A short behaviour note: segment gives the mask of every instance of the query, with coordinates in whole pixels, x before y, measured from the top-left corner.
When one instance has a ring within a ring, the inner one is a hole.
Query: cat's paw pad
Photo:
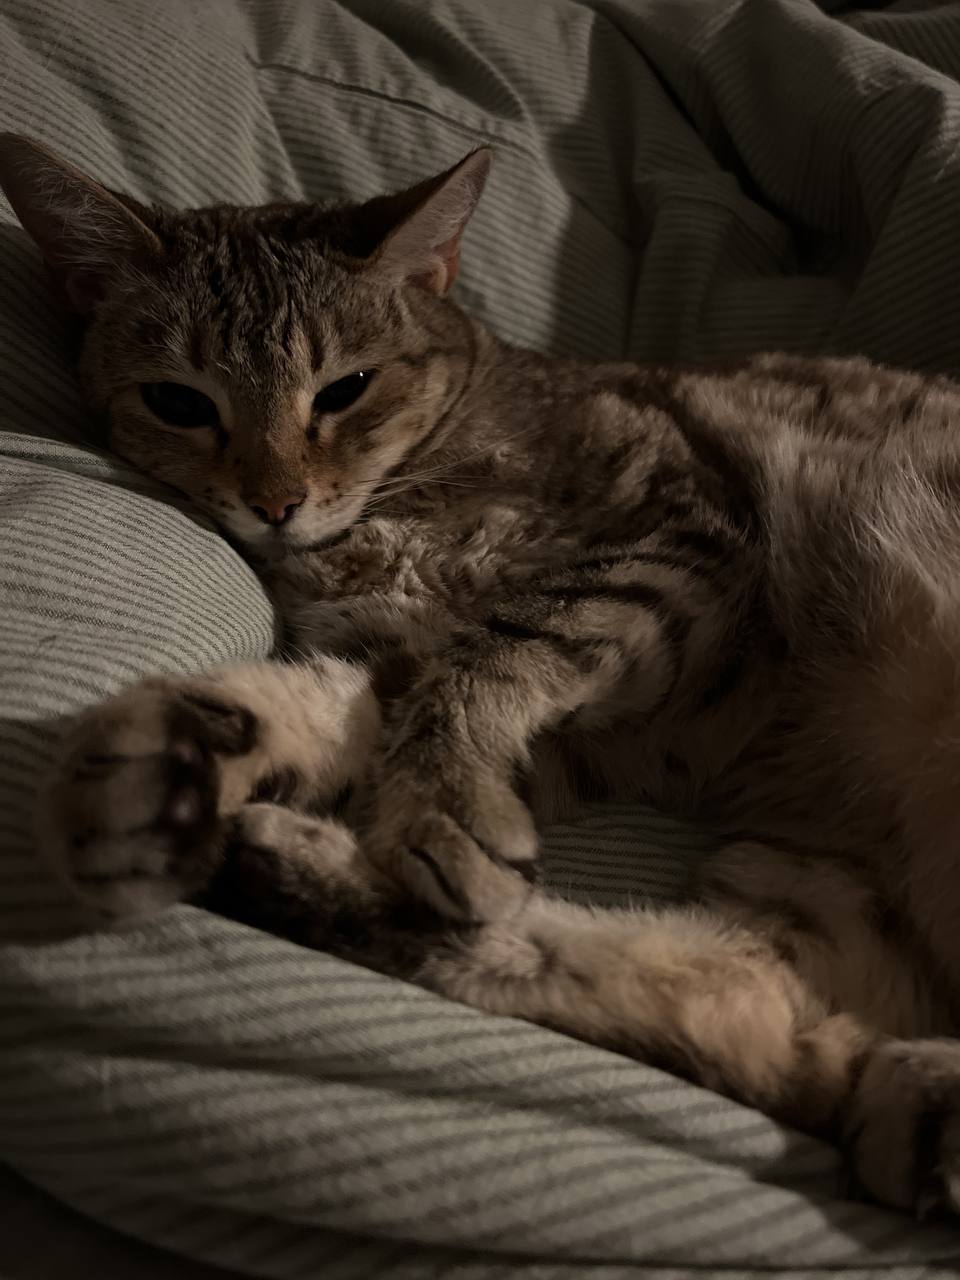
[[[143,915],[193,895],[211,878],[220,857],[220,821],[224,806],[224,764],[249,752],[257,736],[257,721],[246,708],[219,698],[201,686],[156,682],[140,687],[84,714],[67,740],[60,763],[43,792],[39,820],[39,844],[82,903],[106,919]]]
[[[441,788],[439,796],[430,785],[410,776],[404,780],[394,777],[378,796],[378,817],[365,848],[373,864],[395,882],[443,916],[469,923],[491,922],[528,897],[531,882],[536,876],[538,840],[530,813],[511,791],[478,803],[475,797],[464,803],[449,803]]]
[[[892,1041],[876,1047],[866,1062],[848,1118],[847,1147],[853,1174],[862,1188],[883,1203],[923,1215],[933,1209],[947,1209],[960,1213],[960,1043],[954,1041]]]

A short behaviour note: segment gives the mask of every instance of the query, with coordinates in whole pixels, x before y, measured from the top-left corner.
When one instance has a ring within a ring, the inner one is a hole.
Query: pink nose
[[[247,499],[247,504],[256,516],[265,523],[276,526],[282,525],[290,520],[305,500],[305,494],[283,496],[278,498],[256,495]]]

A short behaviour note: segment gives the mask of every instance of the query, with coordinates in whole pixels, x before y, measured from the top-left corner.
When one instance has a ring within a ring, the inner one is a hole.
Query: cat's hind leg
[[[507,897],[500,917],[479,925],[451,921],[381,875],[362,853],[357,837],[338,822],[301,815],[270,803],[244,806],[233,822],[227,858],[202,902],[213,909],[310,946],[345,954],[375,968],[397,972],[443,994],[489,1012],[525,1018],[659,1066],[770,1111],[793,1108],[801,1085],[796,1070],[818,1057],[823,1090],[838,1071],[842,1078],[849,1052],[859,1047],[864,1035],[844,1019],[825,1037],[826,1007],[767,938],[702,907],[598,911],[550,897],[531,887],[523,900]],[[806,1127],[814,1129],[829,1110],[819,1105]]]
[[[875,906],[853,877],[822,863],[833,896],[818,897],[817,864],[756,846],[738,848],[717,862],[713,905],[630,911],[596,911],[547,897],[535,889],[504,899],[502,916],[479,925],[453,922],[382,878],[361,853],[354,836],[338,823],[259,804],[245,807],[234,821],[232,846],[208,899],[210,906],[244,921],[406,978],[484,1011],[527,1019],[683,1076],[846,1148],[858,1181],[880,1201],[908,1209],[939,1201],[960,1210],[960,1042],[923,1037],[949,1015],[932,993],[917,1001],[911,1023],[909,989],[928,986],[888,939],[867,940],[862,931],[876,928]],[[770,859],[746,880],[752,858]]]
[[[57,768],[42,791],[37,843],[83,903],[103,917],[143,914],[192,895],[206,883],[218,864],[226,821],[251,799],[278,800],[295,807],[322,809],[364,772],[379,731],[379,711],[366,671],[335,659],[323,658],[300,665],[269,663],[236,665],[193,678],[151,678],[80,714],[67,732]]]
[[[505,897],[501,915],[482,924],[453,922],[379,874],[343,827],[267,805],[251,805],[238,815],[228,856],[206,902],[214,909],[311,946],[330,950],[377,969],[399,974],[442,994],[488,1012],[526,1019],[665,1069],[754,1106],[812,1132],[836,1136],[839,1115],[852,1089],[859,1061],[876,1034],[853,1017],[835,1014],[764,934],[701,907],[629,911],[597,911],[548,897],[531,887],[524,898]]]
[[[960,1040],[931,1038],[951,1026],[949,1000],[917,957],[882,936],[864,901],[835,882],[835,895],[814,908],[815,892],[793,896],[785,885],[780,899],[682,909],[598,912],[532,894],[521,908],[426,959],[418,979],[441,992],[487,1011],[530,1019],[680,1075],[842,1147],[858,1185],[883,1203],[918,1212],[939,1204],[960,1213]]]

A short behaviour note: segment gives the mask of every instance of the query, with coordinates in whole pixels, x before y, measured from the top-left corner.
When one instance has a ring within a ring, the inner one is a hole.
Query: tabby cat
[[[555,361],[506,345],[444,296],[457,275],[462,232],[485,182],[487,150],[402,193],[335,210],[302,203],[170,213],[109,192],[34,142],[9,134],[0,139],[0,183],[73,309],[85,318],[81,380],[117,454],[187,494],[243,547],[280,605],[294,661],[233,666],[195,678],[150,678],[78,718],[43,803],[42,840],[83,902],[110,921],[186,899],[420,983],[485,1010],[520,1016],[666,1068],[845,1146],[862,1187],[895,1207],[960,1206],[960,1040],[960,925],[960,391],[949,382],[842,360],[765,356],[711,372]],[[547,897],[536,888],[537,824],[582,797],[614,794],[695,816],[727,834],[730,847],[707,863],[696,906],[599,912]]]

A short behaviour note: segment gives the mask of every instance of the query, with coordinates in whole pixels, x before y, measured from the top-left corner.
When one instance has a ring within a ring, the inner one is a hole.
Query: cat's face
[[[143,471],[182,490],[249,548],[264,554],[321,544],[354,524],[379,486],[427,436],[457,389],[463,366],[464,333],[456,312],[437,300],[457,274],[460,234],[483,185],[489,157],[476,152],[452,170],[405,193],[334,213],[303,205],[171,214],[147,209],[106,192],[33,143],[0,138],[0,182],[87,323],[80,372],[88,400],[106,422],[111,448]],[[73,221],[49,216],[50,166],[57,166],[58,199],[73,199]]]
[[[283,220],[197,215],[169,234],[177,251],[168,254],[131,289],[114,294],[93,314],[81,362],[81,375],[90,402],[108,418],[112,449],[144,471],[188,494],[242,542],[259,551],[320,543],[353,524],[376,489],[429,430],[450,395],[453,370],[429,332],[430,301],[422,293],[338,264],[314,242],[286,240]],[[463,338],[453,325],[452,346]]]

